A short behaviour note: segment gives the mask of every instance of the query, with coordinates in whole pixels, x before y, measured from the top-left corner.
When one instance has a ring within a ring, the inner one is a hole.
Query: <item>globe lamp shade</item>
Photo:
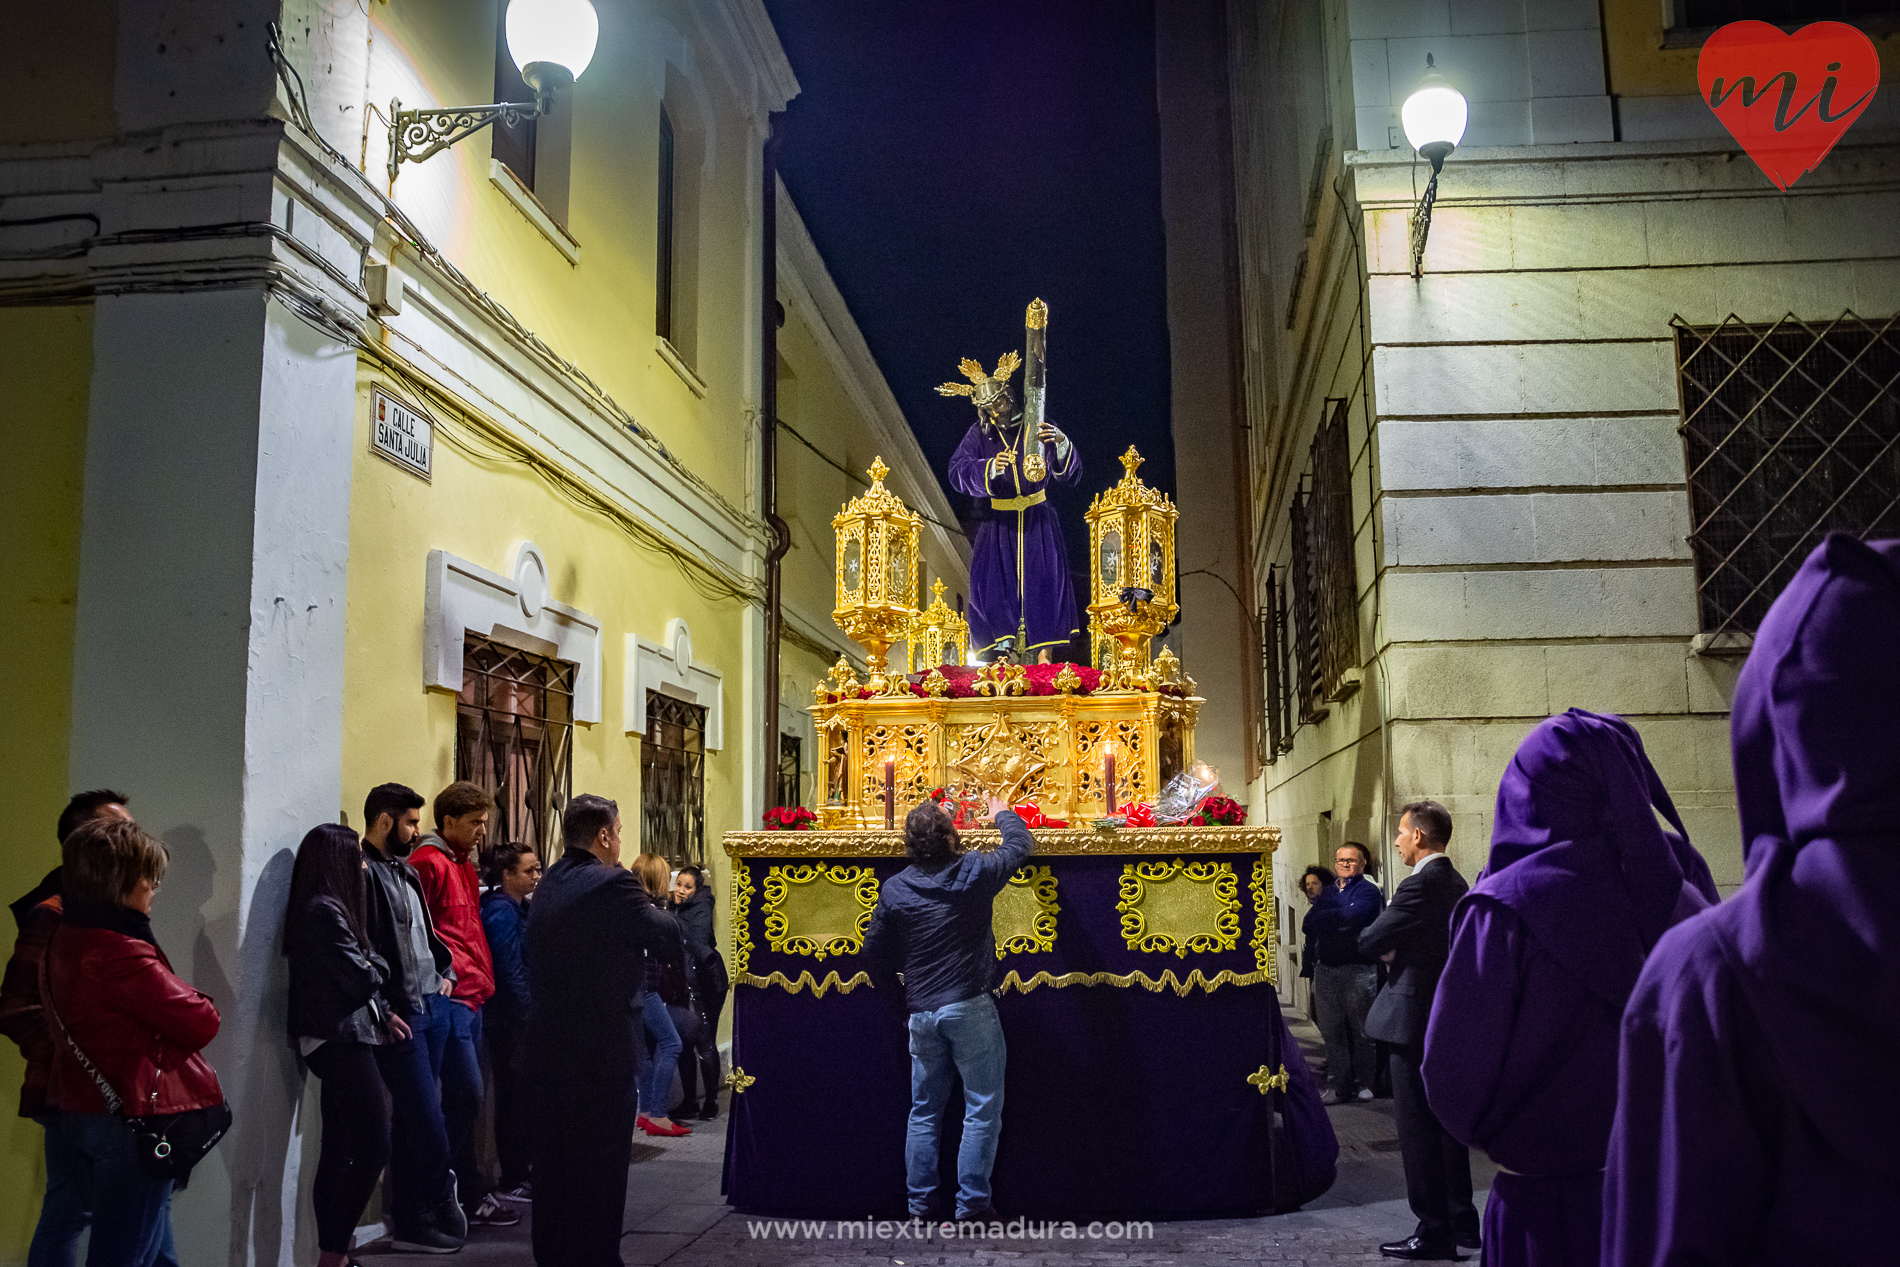
[[[554,88],[559,80],[576,81],[592,60],[598,39],[598,17],[590,0],[511,0],[506,11],[505,29],[509,52],[528,83],[539,90]]]
[[[1408,141],[1416,151],[1430,161],[1435,172],[1441,168],[1444,160],[1457,146],[1465,131],[1468,113],[1466,99],[1455,89],[1441,82],[1420,87],[1406,99],[1401,110],[1402,123]]]

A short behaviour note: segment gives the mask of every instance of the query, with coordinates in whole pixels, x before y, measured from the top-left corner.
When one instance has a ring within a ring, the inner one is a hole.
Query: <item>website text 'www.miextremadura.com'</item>
[[[880,1220],[748,1220],[747,1227],[751,1239],[867,1240],[916,1241],[974,1239],[1045,1241],[1111,1240],[1153,1240],[1153,1223],[1142,1221],[1099,1221],[1083,1224],[1066,1221],[1035,1220],[938,1222],[914,1218],[906,1221]]]

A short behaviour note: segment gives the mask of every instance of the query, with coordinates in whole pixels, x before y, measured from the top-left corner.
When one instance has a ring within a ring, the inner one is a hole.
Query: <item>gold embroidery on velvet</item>
[[[777,986],[795,994],[810,988],[814,998],[822,998],[825,993],[834,989],[840,993],[848,993],[861,985],[870,985],[870,978],[867,972],[860,972],[847,979],[834,970],[821,979],[815,978],[809,970],[803,970],[795,978],[787,977],[783,972],[774,971],[764,976],[745,974],[735,977],[736,983],[758,987]]]
[[[735,1066],[724,1080],[725,1085],[731,1088],[734,1094],[742,1094],[751,1086],[757,1082],[756,1078],[745,1074],[742,1068]]]
[[[1240,935],[1238,881],[1230,863],[1189,862],[1174,860],[1125,864],[1120,883],[1121,932],[1129,949],[1185,956],[1188,951],[1207,952],[1234,949]]]
[[[1257,970],[1278,982],[1275,970],[1276,908],[1272,900],[1271,855],[1263,854],[1253,865],[1251,885],[1255,917],[1255,930],[1250,942],[1254,955]]]
[[[1263,1064],[1256,1073],[1248,1075],[1245,1081],[1256,1086],[1261,1094],[1265,1095],[1274,1090],[1286,1090],[1290,1082],[1290,1075],[1283,1064],[1277,1074],[1272,1072],[1270,1066]]]
[[[872,919],[878,898],[878,885],[872,868],[818,863],[814,865],[782,865],[770,867],[763,884],[763,931],[772,952],[812,956],[821,961],[829,954],[854,954],[861,950],[863,937]]]
[[[751,891],[749,871],[744,859],[735,859],[732,883],[734,976],[741,978],[747,975],[752,944],[749,932],[749,914]]]
[[[1040,953],[1052,951],[1055,945],[1058,912],[1057,879],[1047,866],[1025,865],[1015,873],[994,901],[992,922],[997,958],[1002,959],[1006,953]]]
[[[1209,993],[1224,985],[1254,985],[1269,981],[1264,973],[1236,973],[1230,970],[1221,970],[1210,977],[1195,968],[1184,979],[1176,976],[1172,969],[1167,969],[1157,978],[1138,971],[1126,974],[1073,972],[1057,975],[1043,970],[1024,980],[1016,970],[1009,971],[994,992],[1000,995],[1014,991],[1025,994],[1038,987],[1064,988],[1075,985],[1092,986],[1106,985],[1121,988],[1140,987],[1156,993],[1169,989],[1183,998],[1197,987]]]

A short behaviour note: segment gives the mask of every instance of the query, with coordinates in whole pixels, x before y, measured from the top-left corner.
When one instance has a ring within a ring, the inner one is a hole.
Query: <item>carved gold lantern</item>
[[[888,650],[892,643],[908,636],[915,610],[921,520],[881,483],[890,470],[878,457],[869,469],[873,484],[867,492],[851,500],[833,520],[837,543],[836,560],[837,589],[834,619],[840,629],[863,647],[870,672],[869,688],[880,694],[893,689],[893,679],[886,676]]]
[[[1086,515],[1090,537],[1090,629],[1096,645],[1111,639],[1115,646],[1111,663],[1102,664],[1105,688],[1151,690],[1150,642],[1170,624],[1177,613],[1174,529],[1178,511],[1165,495],[1141,482],[1135,472],[1143,460],[1132,445],[1120,459],[1126,471],[1122,481],[1096,497]]]
[[[933,583],[933,601],[927,609],[913,617],[908,638],[907,664],[911,673],[948,665],[963,665],[967,659],[969,633],[967,621],[944,601],[945,583],[939,579]]]

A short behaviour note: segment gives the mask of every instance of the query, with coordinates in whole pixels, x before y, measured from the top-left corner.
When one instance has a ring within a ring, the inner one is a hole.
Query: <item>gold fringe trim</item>
[[[835,971],[830,972],[821,980],[815,978],[809,970],[804,970],[795,978],[789,978],[779,970],[762,977],[742,972],[737,979],[739,984],[761,987],[776,985],[795,995],[808,987],[816,998],[822,998],[826,992],[835,989],[841,994],[850,992],[859,986],[871,984],[869,973],[860,972],[845,980]]]
[[[1129,987],[1138,985],[1152,993],[1172,989],[1179,997],[1185,997],[1197,987],[1209,993],[1224,985],[1252,985],[1265,983],[1271,980],[1266,972],[1236,973],[1231,970],[1221,970],[1211,978],[1204,976],[1200,969],[1193,969],[1185,979],[1177,977],[1172,969],[1166,969],[1158,979],[1138,971],[1125,974],[1076,972],[1057,975],[1042,970],[1025,981],[1015,969],[1008,972],[995,992],[1004,995],[1012,989],[1025,994],[1038,987],[1065,988],[1072,985]]]

